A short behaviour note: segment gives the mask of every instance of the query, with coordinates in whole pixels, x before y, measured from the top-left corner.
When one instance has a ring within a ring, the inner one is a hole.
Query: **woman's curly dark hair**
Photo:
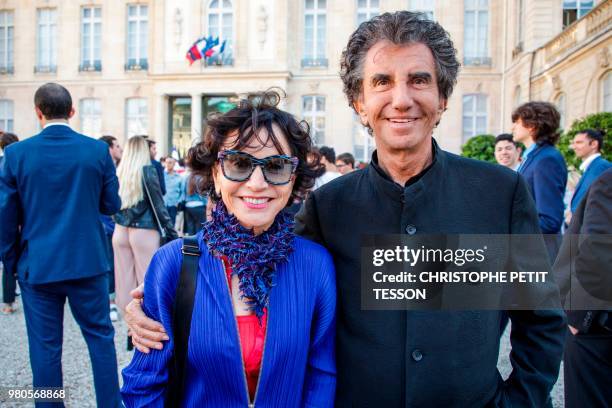
[[[282,154],[286,154],[298,158],[299,162],[295,174],[295,181],[291,195],[286,205],[291,205],[295,199],[303,199],[308,191],[313,187],[316,173],[319,163],[309,163],[307,157],[313,147],[308,122],[296,120],[291,114],[276,108],[285,92],[275,89],[271,89],[255,95],[248,100],[241,100],[238,106],[224,114],[214,114],[208,118],[208,129],[203,141],[188,150],[186,162],[193,173],[198,176],[197,190],[201,192],[208,192],[210,198],[215,202],[220,199],[215,190],[212,174],[213,168],[217,161],[218,154],[226,143],[229,134],[238,130],[238,136],[231,148],[241,150],[255,138],[263,145],[271,141],[275,148]],[[277,125],[286,137],[291,152],[284,152],[280,143],[272,128],[273,124]],[[264,128],[267,132],[267,137],[263,140],[258,132]]]
[[[514,124],[520,118],[524,126],[534,129],[533,141],[539,144],[544,143],[548,143],[555,145],[559,139],[560,135],[559,131],[560,119],[560,114],[554,105],[547,102],[533,101],[525,103],[514,110],[511,117]]]

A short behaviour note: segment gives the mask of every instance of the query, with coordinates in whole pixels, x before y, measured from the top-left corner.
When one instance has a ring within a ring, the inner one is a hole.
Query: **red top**
[[[254,399],[258,379],[262,361],[267,322],[267,309],[264,309],[264,313],[262,317],[262,324],[260,325],[257,316],[253,314],[242,316],[236,316],[246,377],[251,400]],[[232,288],[231,281],[232,269],[227,257],[222,257],[231,294]]]

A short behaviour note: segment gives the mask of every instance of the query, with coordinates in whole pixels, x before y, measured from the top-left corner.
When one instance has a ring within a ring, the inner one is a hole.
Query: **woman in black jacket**
[[[160,245],[160,228],[163,229],[168,239],[176,238],[177,234],[172,224],[171,219],[164,204],[158,176],[156,170],[151,164],[149,151],[146,139],[140,136],[134,136],[127,141],[121,162],[117,169],[120,186],[119,193],[122,203],[121,211],[114,215],[116,225],[112,240],[115,259],[115,282],[116,302],[123,312],[131,298],[129,292],[144,282],[144,276],[153,255]]]

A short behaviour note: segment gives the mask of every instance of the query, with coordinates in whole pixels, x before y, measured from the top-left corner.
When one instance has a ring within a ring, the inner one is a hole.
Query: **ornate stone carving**
[[[311,92],[317,92],[319,88],[319,83],[317,82],[312,82],[314,83],[310,83],[309,86]]]
[[[177,48],[180,47],[182,37],[183,27],[183,19],[182,12],[180,8],[176,8],[175,10],[174,17],[174,41]]]
[[[559,91],[561,88],[561,81],[558,75],[554,75],[551,79],[552,84],[553,88],[555,91]]]
[[[601,50],[598,54],[598,62],[601,68],[607,68],[610,64],[610,55],[608,47],[605,47],[601,49]]]
[[[257,18],[257,27],[258,41],[262,50],[265,46],[268,29],[268,13],[264,5],[261,5],[259,8]]]

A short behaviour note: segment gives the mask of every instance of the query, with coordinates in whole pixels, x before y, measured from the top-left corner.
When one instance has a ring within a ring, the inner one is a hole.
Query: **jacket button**
[[[422,352],[418,349],[414,349],[412,353],[412,358],[417,362],[422,360],[423,356]]]
[[[405,230],[409,235],[413,235],[417,232],[417,228],[414,225],[410,224],[406,226]]]

